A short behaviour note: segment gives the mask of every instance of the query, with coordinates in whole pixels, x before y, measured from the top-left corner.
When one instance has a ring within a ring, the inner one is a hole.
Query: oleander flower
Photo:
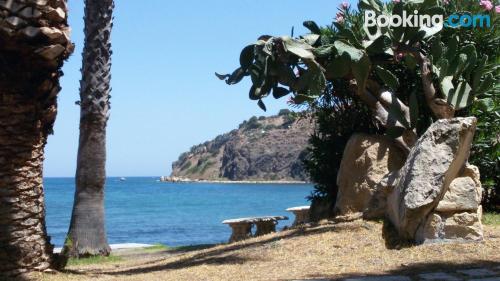
[[[340,8],[343,10],[345,10],[349,8],[350,4],[346,1],[345,1],[341,3]]]
[[[499,5],[495,7],[495,11],[496,13],[500,13],[500,5]]]
[[[344,14],[339,12],[339,13],[336,14],[336,19],[335,19],[337,23],[343,23],[345,20]]]
[[[487,0],[481,0],[480,2],[480,6],[484,9],[488,11],[492,10],[494,6],[493,5],[491,1]]]

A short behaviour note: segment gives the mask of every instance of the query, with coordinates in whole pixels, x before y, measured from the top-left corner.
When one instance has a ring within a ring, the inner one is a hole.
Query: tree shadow
[[[174,254],[182,254],[191,252],[196,251],[203,250],[211,248],[218,246],[217,244],[202,244],[198,245],[193,245],[185,246],[181,246],[166,250],[165,253]]]
[[[497,274],[493,275],[493,277],[499,278],[500,274],[500,261],[476,260],[461,263],[439,262],[428,262],[405,265],[397,269],[388,271],[383,274],[345,274],[333,276],[309,276],[303,280],[311,280],[309,281],[317,280],[340,281],[352,279],[356,280],[360,278],[367,278],[367,281],[373,281],[384,280],[383,277],[392,276],[403,276],[408,277],[412,280],[422,280],[417,276],[420,274],[442,272],[457,278],[457,280],[463,280],[474,279],[475,277],[469,277],[464,274],[457,272],[457,270],[480,269],[487,269]],[[381,279],[377,279],[378,276]]]
[[[360,224],[340,224],[323,226],[311,229],[303,228],[297,228],[275,235],[268,237],[262,237],[233,244],[211,246],[205,245],[207,247],[203,252],[163,264],[158,264],[161,260],[152,261],[135,267],[122,270],[92,272],[92,274],[98,273],[103,275],[122,276],[151,273],[155,272],[185,268],[206,264],[215,264],[219,265],[242,264],[248,261],[255,260],[250,258],[242,257],[232,252],[237,250],[253,248],[273,243],[273,242],[298,236],[306,236],[320,234],[325,232],[338,231],[347,231],[362,228],[372,228],[374,227],[366,223]],[[181,253],[197,250],[195,245],[189,247],[181,247],[178,251]],[[66,270],[63,272],[80,275],[85,275],[85,272],[70,270]]]
[[[390,220],[386,218],[383,221],[382,236],[385,242],[385,245],[387,249],[395,250],[399,250],[403,248],[406,248],[411,247],[417,245],[413,242],[408,240],[402,240],[399,235],[395,227],[390,221]]]

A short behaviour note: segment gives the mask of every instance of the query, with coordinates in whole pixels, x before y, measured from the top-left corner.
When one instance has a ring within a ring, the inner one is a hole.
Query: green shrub
[[[346,125],[344,116],[356,117],[366,109],[370,114],[371,123],[376,123],[380,133],[393,137],[398,145],[406,151],[411,149],[420,135],[436,120],[473,114],[479,118],[479,131],[472,149],[471,161],[479,166],[487,192],[484,204],[487,209],[498,208],[499,164],[498,96],[500,81],[500,16],[494,11],[484,11],[477,1],[419,0],[408,0],[383,2],[379,0],[360,0],[356,10],[344,5],[338,11],[336,21],[329,26],[321,27],[309,20],[303,24],[312,33],[293,38],[289,36],[263,36],[243,49],[240,56],[240,67],[228,75],[216,75],[230,85],[238,83],[245,77],[251,77],[250,99],[256,101],[259,107],[266,111],[264,99],[271,95],[277,99],[290,95],[290,103],[315,107],[328,94],[354,103],[362,102],[364,107],[349,105],[332,113],[331,128],[319,132],[333,131],[332,136],[338,137],[350,135],[341,128]],[[441,15],[445,18],[453,14],[470,14],[487,13],[491,18],[492,28],[425,28],[406,26],[364,29],[364,11],[371,11],[377,15],[410,14],[417,10],[422,14]],[[333,187],[335,171],[322,169],[318,159],[322,154],[340,161],[341,141],[338,151],[320,143],[335,137],[316,136],[312,141],[317,150],[309,166],[313,179],[322,181],[321,177],[330,178]],[[335,107],[337,101],[333,98],[331,106]]]
[[[281,109],[278,114],[278,116],[286,116],[290,114],[291,113],[293,112],[288,109]]]
[[[314,190],[309,198],[310,200],[321,199],[325,199],[330,202],[335,202],[338,191],[338,187],[336,183],[337,176],[344,149],[350,137],[355,133],[377,133],[378,131],[367,108],[359,101],[350,97],[341,95],[334,96],[334,91],[330,83],[324,95],[317,103],[314,107],[314,115],[316,122],[316,132],[310,138],[308,151],[310,156],[304,159],[304,166],[315,186]],[[341,83],[338,85],[346,87],[348,86]]]

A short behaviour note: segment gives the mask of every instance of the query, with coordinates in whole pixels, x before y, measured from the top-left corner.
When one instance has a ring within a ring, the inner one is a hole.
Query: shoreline
[[[165,177],[160,177],[160,182],[175,183],[203,183],[226,184],[314,184],[311,182],[304,181],[282,180],[261,180],[263,181],[257,180],[241,180],[237,181],[227,180],[211,180],[191,179],[185,178],[169,177]]]
[[[111,251],[112,250],[117,250],[136,249],[142,249],[155,246],[156,245],[151,244],[131,243],[120,243],[118,244],[110,244]],[[55,253],[59,253],[62,251],[62,247],[55,247],[53,251]]]

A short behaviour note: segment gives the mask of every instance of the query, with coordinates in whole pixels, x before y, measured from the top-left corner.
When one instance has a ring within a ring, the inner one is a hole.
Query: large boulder
[[[442,200],[438,203],[437,207],[433,210],[427,218],[425,223],[418,228],[415,239],[417,243],[423,244],[440,242],[483,241],[483,229],[481,221],[482,215],[482,208],[480,204],[482,200],[482,189],[480,181],[479,169],[475,166],[467,164],[458,177],[452,181]]]
[[[351,215],[362,212],[365,212],[377,191],[377,186],[384,177],[388,174],[399,170],[404,165],[406,154],[397,147],[392,140],[384,136],[360,134],[356,134],[351,137],[346,146],[337,178],[338,192],[335,208],[336,215],[345,216]]]
[[[438,204],[435,210],[441,212],[471,211],[475,211],[479,208],[481,200],[482,194],[481,186],[476,184],[472,178],[467,176],[462,176],[453,180],[450,185],[448,190],[445,194],[443,198]]]
[[[434,123],[412,148],[404,166],[397,174],[397,178],[393,183],[394,188],[390,193],[387,200],[387,215],[402,238],[423,243],[440,239],[454,239],[458,237],[465,239],[479,240],[482,235],[480,223],[479,207],[481,188],[476,173],[477,169],[466,166],[471,144],[476,128],[476,118],[457,118],[446,120],[440,120]],[[465,228],[459,228],[462,224]]]

